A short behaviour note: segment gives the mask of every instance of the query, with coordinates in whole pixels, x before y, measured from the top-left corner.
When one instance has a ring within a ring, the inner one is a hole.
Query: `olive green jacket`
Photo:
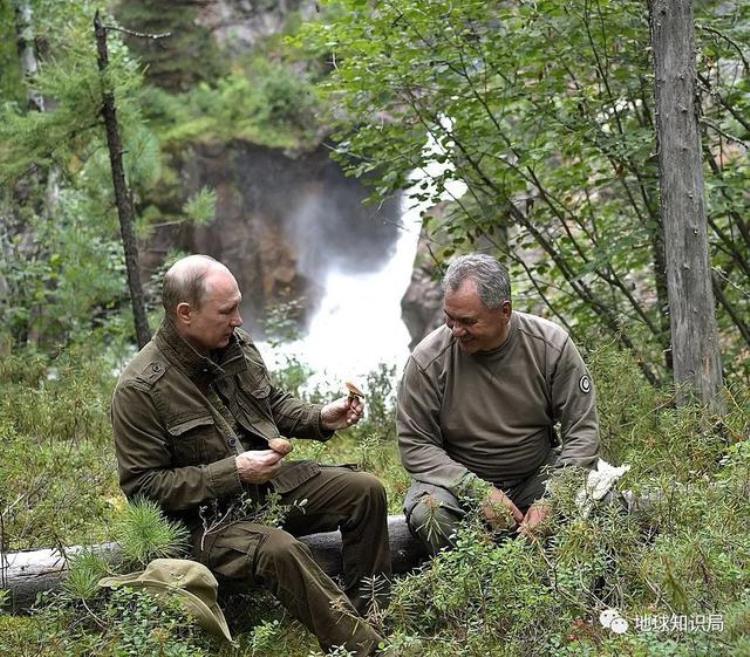
[[[203,357],[178,335],[172,323],[166,319],[153,339],[137,354],[120,376],[112,399],[111,414],[121,488],[128,497],[143,496],[157,501],[168,514],[194,524],[199,506],[212,500],[235,496],[245,491],[256,494],[267,487],[245,486],[239,478],[234,456],[247,449],[267,449],[267,440],[281,436],[326,440],[333,434],[322,429],[320,421],[321,406],[303,402],[273,386],[261,356],[247,333],[238,329],[227,347],[212,354],[212,358]],[[280,494],[291,490],[317,473],[320,467],[313,462],[303,461],[284,465],[271,483]]]

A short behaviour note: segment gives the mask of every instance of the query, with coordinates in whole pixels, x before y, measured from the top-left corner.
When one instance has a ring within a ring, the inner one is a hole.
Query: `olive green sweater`
[[[508,339],[502,346],[492,351],[467,354],[462,352],[446,326],[438,328],[417,346],[409,359],[399,388],[397,420],[399,446],[404,467],[414,479],[443,487],[458,495],[460,487],[475,475],[501,488],[507,488],[534,472],[546,459],[553,441],[555,426],[558,422],[563,446],[558,465],[594,466],[598,451],[598,424],[593,386],[587,369],[578,351],[565,331],[550,321],[528,314],[512,312]]]

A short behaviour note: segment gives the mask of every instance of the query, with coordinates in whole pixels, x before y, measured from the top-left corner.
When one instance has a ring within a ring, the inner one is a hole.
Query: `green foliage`
[[[71,557],[69,564],[69,571],[63,582],[63,590],[72,598],[87,601],[96,596],[100,592],[98,581],[108,574],[109,566],[107,562],[101,555],[89,550],[85,550]]]
[[[640,367],[655,381],[664,374],[660,363],[669,340],[662,234],[659,222],[648,17],[642,2],[572,2],[497,3],[420,0],[372,5],[354,0],[332,2],[333,22],[310,25],[292,41],[315,57],[324,53],[332,66],[322,88],[330,104],[339,160],[354,175],[371,175],[375,181],[373,201],[408,186],[410,171],[426,172],[413,198],[435,205],[453,180],[465,182],[469,191],[450,205],[442,218],[431,218],[427,224],[439,258],[479,247],[499,253],[512,267],[517,308],[549,312],[579,335],[600,331],[635,353]],[[733,149],[746,132],[747,68],[739,63],[736,45],[747,41],[747,6],[703,3],[695,7],[701,24],[699,69],[704,117],[709,220],[713,241],[712,260],[724,297],[718,312],[728,368],[748,377],[736,354],[746,353],[748,336],[738,340],[739,317],[748,316],[748,298],[740,292],[750,259],[742,216],[747,205],[747,159]]]
[[[122,589],[112,592],[109,604],[106,609],[107,614],[115,628],[115,641],[119,644],[113,654],[138,655],[155,654],[167,657],[202,657],[207,654],[207,642],[179,604],[179,599],[175,597],[166,600],[158,599],[144,591]]]
[[[155,596],[148,591],[123,587],[109,592],[99,589],[98,596],[83,602],[76,596],[62,595],[46,599],[44,608],[39,610],[35,616],[36,621],[28,623],[8,623],[8,629],[0,640],[0,648],[7,648],[14,655],[65,655],[71,657],[87,657],[94,654],[106,657],[134,657],[142,655],[160,655],[164,657],[204,657],[215,652],[210,638],[190,618],[176,597]]]
[[[120,1],[116,3],[115,12],[119,22],[131,30],[154,35],[170,34],[156,42],[148,39],[133,37],[127,38],[127,45],[145,65],[147,78],[153,85],[175,92],[181,92],[203,81],[214,80],[227,73],[228,65],[227,59],[214,42],[210,29],[202,25],[199,16],[200,8],[186,3],[166,4],[157,0],[145,0],[137,2]]]
[[[156,223],[163,225],[185,221],[208,223],[215,215],[216,193],[204,188],[187,200],[174,170],[164,165],[165,153],[172,158],[190,142],[243,139],[274,147],[295,149],[317,143],[316,104],[305,77],[271,53],[237,59],[231,70],[208,29],[199,26],[197,7],[164,7],[162,3],[117,3],[117,16],[127,27],[146,32],[173,32],[166,40],[123,37],[123,31],[108,30],[109,64],[104,76],[98,70],[92,20],[98,4],[86,0],[60,4],[49,0],[31,0],[39,73],[30,84],[47,100],[45,113],[27,110],[17,57],[10,52],[15,42],[12,4],[2,4],[4,35],[0,58],[9,63],[0,81],[0,236],[0,284],[6,294],[0,295],[0,331],[9,333],[18,345],[30,341],[46,346],[78,339],[94,326],[104,324],[131,335],[132,329],[115,316],[127,302],[124,261],[114,208],[108,158],[100,112],[103,90],[114,94],[122,138],[126,176],[137,209],[143,211],[137,226],[139,237],[146,239]],[[117,28],[117,21],[105,15],[104,23]],[[161,88],[148,85],[145,79],[163,84]],[[144,58],[140,61],[132,57],[130,48]],[[194,65],[185,66],[184,56]]]
[[[187,529],[182,523],[166,520],[158,504],[150,500],[138,499],[127,505],[115,519],[112,529],[113,536],[120,545],[125,562],[144,568],[154,558],[177,557],[187,551],[189,537]]]
[[[272,621],[264,621],[258,624],[253,630],[250,645],[250,656],[255,657],[258,655],[264,655],[273,649],[275,644],[279,641],[279,635],[281,631],[280,623],[277,619]]]
[[[75,2],[66,21],[52,37],[50,48],[61,56],[43,63],[35,82],[38,91],[55,100],[54,109],[44,112],[22,112],[17,105],[7,104],[2,108],[0,128],[0,179],[6,181],[24,175],[32,167],[44,167],[53,163],[65,170],[86,160],[101,147],[103,132],[100,128],[100,112],[103,89],[112,92],[116,97],[119,122],[135,131],[140,119],[138,107],[133,101],[142,82],[138,66],[130,56],[115,32],[109,32],[108,37],[110,59],[107,72],[104,76],[98,71],[96,48],[93,34],[92,13],[87,13],[88,7]]]
[[[0,98],[14,101],[20,103],[24,101],[24,89],[18,52],[15,25],[14,7],[12,2],[1,2],[0,7]]]
[[[96,212],[91,198],[75,190],[65,189],[60,192],[60,205],[54,221],[44,216],[31,216],[25,229],[37,239],[40,246],[28,253],[25,242],[29,239],[20,234],[14,239],[12,256],[0,263],[0,272],[11,292],[0,304],[0,315],[4,321],[2,331],[18,338],[32,330],[42,345],[70,339],[80,339],[89,334],[93,326],[106,322],[113,308],[123,297],[124,259],[121,248],[112,233],[103,230],[103,226],[90,221],[90,212]]]
[[[302,362],[296,356],[287,356],[282,364],[274,368],[270,373],[273,384],[288,392],[294,396],[300,398],[305,397],[303,389],[313,372],[311,368]]]
[[[2,545],[8,550],[95,542],[105,537],[105,525],[122,499],[117,485],[107,410],[114,380],[112,372],[116,362],[116,352],[104,350],[92,335],[89,343],[74,345],[52,358],[32,349],[21,350],[0,357],[0,442],[3,454],[3,466],[0,470],[0,512],[2,516]]]
[[[207,142],[241,139],[276,148],[297,148],[313,143],[315,139],[314,100],[310,87],[303,77],[293,72],[286,66],[259,57],[251,61],[246,68],[233,71],[211,82],[202,82],[180,94],[171,94],[158,88],[149,88],[144,91],[143,99],[145,110],[166,147],[190,141]]]
[[[371,425],[380,440],[390,441],[395,440],[395,396],[396,366],[388,366],[381,363],[378,368],[367,375],[365,389],[367,393],[367,417],[364,425]]]
[[[108,33],[110,61],[106,75],[99,73],[93,30],[93,5],[83,0],[68,4],[65,12],[53,3],[41,1],[34,3],[34,30],[54,57],[43,57],[39,48],[40,72],[32,84],[48,100],[45,112],[24,111],[19,103],[4,102],[0,108],[0,219],[0,243],[4,256],[0,261],[0,276],[7,292],[0,302],[1,331],[10,333],[19,345],[31,340],[45,345],[78,338],[109,318],[113,308],[124,302],[124,263],[112,198],[112,185],[100,113],[103,90],[114,93],[125,151],[124,161],[128,180],[134,193],[152,184],[160,172],[160,154],[153,134],[144,126],[136,100],[142,81],[138,64],[131,58],[114,30]]]
[[[646,385],[630,357],[610,344],[588,351],[600,406],[604,455],[612,463],[627,462],[632,467],[620,485],[650,502],[636,514],[622,514],[616,506],[598,505],[588,517],[580,513],[575,501],[583,473],[568,469],[557,477],[552,497],[554,512],[549,539],[531,543],[516,538],[496,545],[473,513],[459,534],[458,547],[396,582],[391,606],[376,615],[393,648],[406,656],[456,657],[482,655],[645,655],[741,654],[747,645],[750,544],[746,529],[750,519],[747,497],[750,478],[750,400],[745,389],[729,399],[732,411],[718,424],[694,408],[674,409],[671,397]],[[3,500],[6,549],[35,545],[39,536],[69,544],[90,542],[96,522],[101,536],[108,536],[112,513],[98,513],[96,505],[117,494],[105,406],[113,380],[105,357],[82,350],[58,356],[56,378],[48,379],[48,359],[32,352],[0,360],[3,400],[0,424],[7,467],[0,470],[0,489],[12,500],[26,495],[28,480],[54,482],[42,495],[58,500],[49,507],[32,506],[24,520]],[[315,640],[301,628],[284,620],[279,609],[253,592],[254,608],[237,616],[243,627],[236,648],[207,646],[207,637],[175,610],[133,591],[95,592],[94,583],[104,567],[97,556],[83,555],[75,562],[61,602],[46,597],[33,620],[0,617],[0,650],[16,655],[97,654],[119,656],[138,649],[143,654],[254,656],[308,655]],[[393,405],[385,369],[367,379],[367,403],[384,409],[324,444],[295,440],[295,458],[311,457],[326,463],[358,462],[379,476],[388,488],[391,513],[398,513],[409,481],[399,463],[391,424]],[[126,508],[115,522],[128,528],[112,531],[133,560],[143,563],[173,544],[175,533],[153,504]],[[651,632],[634,630],[637,617],[674,614],[691,616],[719,613],[724,618],[724,632]],[[54,426],[58,422],[65,458],[47,462],[14,437]],[[604,607],[616,607],[631,625],[627,633],[617,636],[599,624],[598,615]],[[279,523],[285,511],[271,500],[263,509],[247,508],[239,512],[262,513],[266,522]],[[101,454],[89,446],[92,434],[104,433]],[[78,408],[79,423],[65,422],[65,409]],[[34,458],[18,464],[22,445]],[[233,615],[238,609],[233,601],[224,608]],[[19,539],[18,526],[29,527]]]
[[[207,224],[214,220],[216,212],[216,203],[217,199],[216,192],[206,187],[204,187],[189,199],[185,206],[185,213],[194,223],[201,224]]]
[[[295,341],[301,337],[300,323],[304,310],[304,298],[299,298],[273,304],[268,306],[265,311],[265,316],[262,322],[263,330],[270,345],[274,348],[284,343]]]

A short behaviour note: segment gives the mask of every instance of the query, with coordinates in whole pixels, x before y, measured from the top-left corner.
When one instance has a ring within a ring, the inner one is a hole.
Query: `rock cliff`
[[[394,199],[377,208],[361,204],[369,192],[361,182],[345,177],[324,146],[293,158],[280,151],[241,141],[228,143],[194,144],[174,155],[173,167],[179,172],[178,195],[164,193],[165,204],[158,208],[166,214],[178,213],[183,201],[204,186],[214,189],[217,195],[216,219],[208,225],[168,224],[156,229],[143,252],[143,265],[148,272],[156,269],[171,249],[208,254],[227,264],[237,277],[245,298],[244,312],[251,328],[257,330],[255,319],[263,316],[266,305],[302,298],[306,316],[314,310],[326,272],[331,269],[354,272],[378,269],[391,255],[398,235],[399,203]]]

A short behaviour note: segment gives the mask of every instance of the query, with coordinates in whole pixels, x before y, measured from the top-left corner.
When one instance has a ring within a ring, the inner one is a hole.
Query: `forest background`
[[[136,343],[101,110],[103,89],[114,94],[124,143],[124,163],[141,241],[161,222],[211,222],[217,213],[214,189],[183,198],[174,161],[196,144],[243,141],[300,154],[325,141],[346,170],[369,181],[376,204],[408,186],[409,175],[437,158],[451,165],[423,183],[420,200],[435,203],[424,219],[430,254],[416,264],[436,272],[452,254],[482,247],[509,262],[515,282],[515,307],[534,310],[564,325],[583,348],[597,383],[604,458],[632,466],[621,486],[657,501],[635,517],[600,508],[585,518],[574,505],[582,474],[568,471],[557,483],[551,540],[491,542],[475,522],[468,522],[456,549],[397,582],[389,610],[373,609],[372,619],[403,655],[750,654],[750,507],[748,274],[750,245],[747,142],[750,137],[748,57],[749,8],[742,2],[696,2],[696,110],[701,138],[713,305],[694,308],[696,313],[715,314],[724,382],[719,406],[679,403],[672,383],[670,318],[659,188],[649,7],[643,2],[378,2],[345,1],[312,7],[290,2],[283,30],[242,55],[219,48],[194,20],[201,4],[5,1],[0,4],[0,181],[0,313],[0,441],[0,547],[4,551],[118,540],[126,552],[120,571],[181,548],[180,530],[163,522],[153,508],[127,506],[117,487],[107,411],[116,371]],[[146,595],[124,592],[107,597],[94,582],[114,566],[89,553],[75,561],[64,589],[40,598],[31,616],[0,615],[0,652],[11,654],[303,655],[316,650],[312,638],[258,592],[230,599],[229,610],[239,644],[220,647],[195,630],[176,607],[160,608]],[[397,462],[393,421],[393,372],[383,368],[368,377],[368,420],[325,447],[299,445],[299,453],[332,462],[355,460],[387,481],[394,513],[409,482]],[[99,8],[107,24],[146,34],[172,32],[162,40],[109,29],[110,65],[104,76],[98,70],[92,18]],[[291,362],[276,374],[280,383],[315,399],[330,391],[304,391],[305,363]],[[158,282],[163,266],[144,282],[144,300],[152,328],[158,324]],[[620,636],[598,622],[604,608],[616,608],[631,627]],[[448,202],[438,201],[452,178],[466,183],[467,194]],[[288,328],[283,310],[269,313],[268,333],[282,335]],[[438,156],[424,146],[429,136],[444,149]],[[171,213],[153,199],[173,198]]]

